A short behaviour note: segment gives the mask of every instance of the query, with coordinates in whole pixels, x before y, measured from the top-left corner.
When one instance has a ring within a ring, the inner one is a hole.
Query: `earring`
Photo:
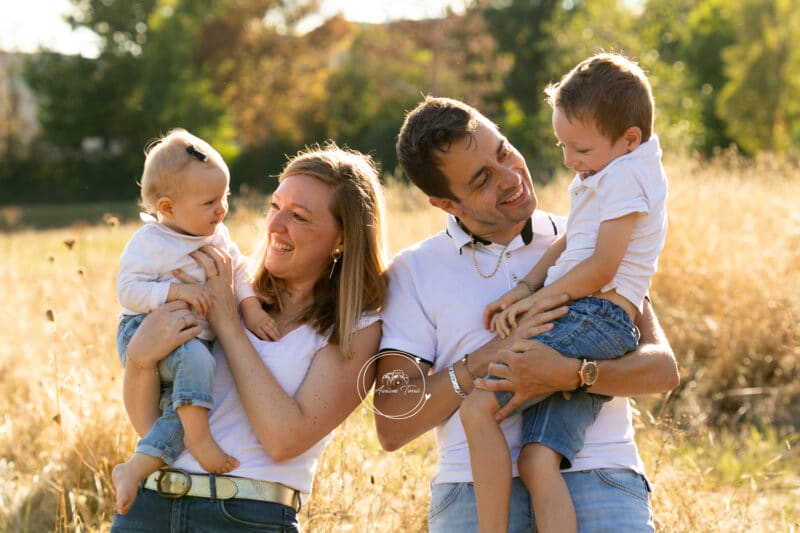
[[[336,249],[332,255],[333,259],[333,260],[331,268],[329,275],[329,279],[332,279],[336,265],[337,265],[338,261],[342,255],[342,254],[341,250],[337,249],[337,251]]]

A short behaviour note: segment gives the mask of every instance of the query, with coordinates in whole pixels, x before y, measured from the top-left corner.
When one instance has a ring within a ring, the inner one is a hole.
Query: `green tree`
[[[699,117],[700,107],[695,100],[689,97],[691,82],[686,64],[679,59],[670,57],[668,44],[675,41],[675,35],[670,36],[670,17],[675,18],[675,11],[654,18],[655,26],[649,23],[646,10],[639,14],[624,3],[617,0],[604,0],[581,3],[571,10],[564,10],[552,23],[551,32],[558,45],[559,70],[562,74],[574,66],[577,61],[600,51],[618,52],[636,60],[646,73],[651,84],[655,100],[655,131],[668,154],[691,149],[702,132],[702,128]],[[648,34],[659,34],[666,51],[663,55],[656,43],[648,42]],[[676,11],[681,8],[679,1],[675,6]]]
[[[198,51],[198,56],[214,74],[216,90],[224,102],[242,152],[232,168],[237,182],[251,184],[261,188],[265,186],[263,177],[276,174],[285,161],[284,154],[293,152],[303,145],[323,139],[327,112],[325,86],[341,42],[351,33],[352,24],[339,17],[327,21],[309,32],[302,29],[316,9],[316,3],[307,1],[292,2],[273,0],[236,0],[208,26]]]
[[[412,21],[397,21],[383,26],[363,25],[357,29],[346,52],[328,81],[327,90],[329,97],[327,104],[326,136],[338,139],[364,151],[370,151],[381,161],[385,170],[392,172],[396,164],[395,139],[403,118],[403,111],[411,109],[426,94],[462,99],[488,112],[492,110],[506,67],[479,11],[471,9],[462,15],[452,15],[442,20]]]
[[[699,131],[698,107],[691,99],[685,98],[688,83],[685,65],[677,61],[668,63],[661,61],[658,51],[641,36],[648,30],[647,25],[642,25],[640,16],[620,0],[604,0],[582,1],[516,0],[487,9],[487,18],[501,47],[513,60],[513,70],[505,80],[505,90],[500,118],[512,139],[527,157],[529,166],[538,179],[547,179],[554,169],[561,169],[561,155],[554,143],[551,124],[551,108],[546,104],[543,90],[548,84],[556,82],[581,60],[602,50],[622,53],[636,59],[647,72],[654,90],[657,104],[656,129],[664,144],[676,149],[685,148]]]
[[[751,154],[765,149],[785,154],[795,142],[800,141],[800,80],[796,74],[800,66],[800,11],[793,0],[742,0],[735,13],[738,29],[737,41],[723,51],[724,71],[728,81],[722,89],[717,103],[719,115],[726,121],[728,133],[745,152]]]
[[[673,151],[691,147],[702,131],[699,115],[701,107],[689,96],[691,81],[685,63],[677,59],[664,61],[659,50],[660,43],[654,36],[662,36],[667,25],[664,18],[652,16],[648,18],[646,9],[641,14],[620,0],[604,0],[582,1],[515,0],[487,10],[487,17],[502,49],[513,57],[514,67],[507,79],[502,118],[506,129],[528,158],[529,165],[539,179],[546,179],[553,169],[561,169],[561,156],[554,144],[550,122],[551,110],[545,101],[543,91],[546,85],[557,81],[581,60],[600,51],[615,51],[636,59],[648,74],[656,100],[656,129],[664,145]]]
[[[542,92],[547,83],[551,81],[557,70],[552,67],[552,39],[550,23],[562,7],[561,0],[513,0],[502,2],[490,3],[484,12],[490,32],[497,42],[501,52],[512,65],[509,74],[503,78],[503,89],[499,104],[500,108],[494,118],[503,124],[505,133],[511,138],[517,148],[524,154],[533,173],[539,179],[549,174],[548,170],[559,163],[552,139],[549,114]]]
[[[100,37],[99,57],[66,56],[51,52],[43,52],[34,57],[26,70],[26,79],[39,97],[43,137],[39,146],[40,168],[33,174],[39,189],[71,199],[89,199],[119,196],[133,198],[137,193],[135,181],[141,171],[143,148],[146,142],[173,127],[185,127],[206,138],[230,157],[234,155],[232,133],[223,104],[217,94],[208,69],[196,59],[195,51],[204,27],[226,4],[209,0],[199,1],[146,0],[135,2],[119,0],[72,0],[77,13],[68,19],[74,27],[88,28]]]
[[[377,31],[374,27],[363,25],[357,29],[346,52],[342,55],[341,62],[327,81],[328,104],[324,135],[357,149],[373,152],[376,158],[384,162],[393,161],[393,141],[402,120],[402,110],[411,108],[424,92],[428,92],[432,85],[430,75],[437,76],[434,52],[429,48],[418,47],[414,39],[407,32],[399,31],[399,27],[414,23],[395,23],[394,29]]]
[[[727,0],[648,0],[638,25],[644,42],[652,49],[658,52],[660,61],[665,65],[671,65],[674,71],[680,69],[680,76],[685,77],[686,87],[675,94],[682,99],[687,99],[691,109],[699,114],[699,123],[690,122],[686,137],[693,147],[710,156],[716,147],[726,146],[733,141],[726,133],[725,121],[718,115],[716,103],[720,90],[726,82],[723,66],[722,51],[736,40],[736,29],[731,16],[732,4]],[[676,113],[673,120],[688,121],[685,116]],[[683,105],[674,109],[680,110]]]

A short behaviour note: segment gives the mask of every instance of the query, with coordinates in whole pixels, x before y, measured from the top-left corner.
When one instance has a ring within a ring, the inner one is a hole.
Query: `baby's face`
[[[555,107],[552,117],[552,121],[554,132],[563,153],[565,166],[576,172],[584,179],[600,171],[612,161],[632,150],[624,136],[614,141],[601,134],[592,121],[581,121],[575,118],[571,120],[559,109]]]
[[[183,180],[178,192],[173,195],[173,210],[171,215],[164,217],[163,222],[173,230],[190,235],[205,236],[214,234],[216,228],[224,219],[228,212],[229,178],[221,168],[209,162],[198,162],[190,163],[185,169],[182,176],[177,179]]]

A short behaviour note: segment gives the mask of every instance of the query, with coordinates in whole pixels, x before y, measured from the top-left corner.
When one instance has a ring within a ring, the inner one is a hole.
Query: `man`
[[[648,494],[649,486],[636,448],[627,396],[661,392],[674,388],[679,380],[674,356],[648,301],[635,322],[642,334],[638,350],[620,358],[595,363],[566,358],[546,346],[527,339],[552,328],[550,322],[566,312],[566,296],[546,302],[520,324],[510,337],[501,340],[484,329],[482,322],[483,307],[513,287],[540,258],[551,242],[564,231],[564,219],[539,211],[532,180],[523,157],[487,118],[471,107],[456,100],[428,97],[407,116],[397,140],[398,161],[411,180],[428,195],[430,203],[448,213],[445,230],[397,255],[389,272],[389,296],[382,312],[383,334],[377,369],[378,376],[399,371],[410,377],[406,391],[419,391],[420,395],[375,390],[376,426],[383,448],[392,451],[434,428],[439,452],[438,472],[432,481],[429,528],[432,533],[477,531],[477,518],[467,442],[457,411],[463,396],[477,384],[489,390],[512,390],[516,396],[499,412],[514,461],[519,453],[520,417],[513,410],[529,397],[588,386],[591,392],[616,397],[605,404],[594,424],[587,431],[584,447],[564,475],[572,497],[581,531],[619,530],[648,532],[654,529]],[[510,532],[529,532],[534,527],[528,497],[515,468],[511,492]],[[495,380],[479,379],[488,373],[503,379]]]

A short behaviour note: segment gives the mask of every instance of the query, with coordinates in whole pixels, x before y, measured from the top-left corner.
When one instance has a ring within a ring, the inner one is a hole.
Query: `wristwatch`
[[[582,363],[578,373],[580,384],[577,390],[586,391],[595,383],[598,377],[598,368],[596,362],[584,359],[582,359]]]

